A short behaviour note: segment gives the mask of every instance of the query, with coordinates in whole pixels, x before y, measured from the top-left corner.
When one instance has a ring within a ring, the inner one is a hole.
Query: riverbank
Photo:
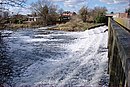
[[[15,29],[28,28],[39,28],[43,26],[39,25],[34,25],[27,23],[29,24],[5,24],[0,26],[0,30],[9,29]]]
[[[77,22],[69,22],[62,24],[52,25],[44,27],[43,27],[40,25],[36,25],[34,26],[30,24],[6,24],[5,26],[1,27],[0,26],[0,30],[5,29],[14,29],[29,28],[34,28],[43,29],[54,30],[69,31],[81,31],[90,30],[90,29],[98,27],[103,26],[106,24],[104,23],[91,23]]]
[[[98,27],[103,26],[106,24],[104,23],[97,24],[93,23],[84,23],[80,24],[80,23],[75,25],[67,23],[65,24],[59,24],[54,27],[50,28],[47,29],[52,30],[56,30],[69,31],[79,31],[90,30],[90,29]]]

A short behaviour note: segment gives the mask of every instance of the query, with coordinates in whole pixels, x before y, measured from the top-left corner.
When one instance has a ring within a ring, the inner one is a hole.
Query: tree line
[[[41,17],[41,20],[38,21],[42,22],[40,23],[44,25],[51,24],[53,22],[57,21],[59,17],[59,14],[62,14],[64,12],[63,9],[57,9],[57,6],[55,5],[53,5],[53,3],[47,0],[38,0],[37,2],[33,3],[32,4],[32,11],[37,14],[37,15]],[[81,18],[83,22],[90,22],[101,23],[105,21],[105,15],[107,11],[107,8],[103,7],[95,7],[94,9],[90,9],[86,6],[82,6],[77,15]]]
[[[57,22],[58,20],[59,22],[59,16],[65,11],[61,8],[62,9],[58,9],[58,6],[53,4],[50,0],[40,0],[36,1],[37,2],[31,4],[31,5],[32,14],[34,14],[39,17],[40,17],[38,21],[33,23],[35,24],[42,25],[44,26],[53,24]],[[82,6],[77,14],[80,19],[84,22],[86,22],[101,23],[105,21],[105,15],[107,11],[107,8],[103,7],[96,7],[92,9],[88,8],[87,6],[83,6],[83,8]],[[26,0],[2,0],[2,2],[0,4],[4,4],[12,6],[18,6],[23,7],[26,2]],[[1,20],[0,23],[3,23]]]
[[[90,22],[101,23],[105,22],[105,15],[107,11],[107,8],[105,7],[95,7],[94,9],[90,9],[86,6],[84,6],[79,10],[79,14],[81,18],[83,21],[84,22]]]

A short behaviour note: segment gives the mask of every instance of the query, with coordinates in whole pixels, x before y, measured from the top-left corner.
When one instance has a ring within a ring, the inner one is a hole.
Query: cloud
[[[99,0],[108,4],[113,4],[124,3],[128,2],[128,0]]]
[[[12,13],[13,11],[13,14],[23,14],[24,15],[32,13],[31,12],[29,4],[26,8],[18,7],[9,7],[10,12]]]
[[[62,1],[61,2],[66,0],[52,0],[50,1],[58,2]]]
[[[75,6],[79,4],[82,4],[88,1],[85,0],[67,0],[66,2],[65,0],[65,5],[71,6],[69,7]]]
[[[58,2],[63,2],[65,6],[74,7],[78,6],[78,5],[82,4],[82,5],[87,3],[87,0],[53,0],[51,1]]]

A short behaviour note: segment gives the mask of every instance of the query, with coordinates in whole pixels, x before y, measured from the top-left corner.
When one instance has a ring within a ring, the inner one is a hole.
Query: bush
[[[35,21],[31,23],[31,26],[39,26],[44,25],[42,21],[38,20],[40,21]]]
[[[106,22],[106,18],[103,14],[102,16],[97,16],[95,20],[97,24],[98,23],[105,23]]]
[[[81,31],[86,30],[92,26],[97,25],[92,23],[83,22],[81,18],[80,20],[80,17],[76,15],[77,16],[73,16],[70,21],[64,24],[61,24],[57,25],[57,27],[53,29],[56,30],[54,29],[59,30],[72,31]]]
[[[58,26],[60,29],[61,30],[74,31],[79,31],[84,30],[85,26],[84,28],[84,24],[82,20],[77,16],[73,16],[70,21],[64,24],[61,24]]]

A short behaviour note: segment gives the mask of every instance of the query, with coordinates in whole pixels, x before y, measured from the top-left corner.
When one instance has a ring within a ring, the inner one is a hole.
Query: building
[[[128,13],[116,13],[114,14],[108,14],[105,16],[109,16],[115,18],[130,18],[130,15],[129,17]]]
[[[27,17],[27,21],[26,22],[30,23],[38,21],[38,20],[41,18],[36,15],[29,15],[28,13]]]
[[[129,17],[128,13],[118,13],[120,19],[121,18],[128,18]]]
[[[67,11],[63,12],[60,16],[60,22],[68,22],[74,14],[75,15],[77,14],[74,12]]]
[[[27,20],[28,18],[28,22],[32,22],[39,21],[37,20],[41,17],[28,17]]]

